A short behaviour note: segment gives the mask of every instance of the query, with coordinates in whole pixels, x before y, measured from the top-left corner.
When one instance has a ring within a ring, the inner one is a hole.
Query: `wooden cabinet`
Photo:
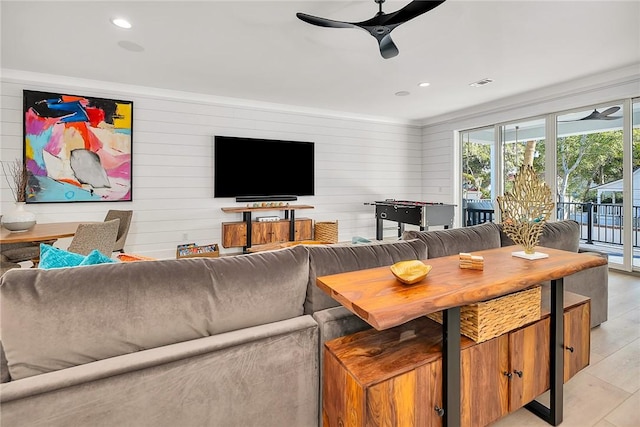
[[[590,318],[590,301],[584,304],[580,304],[570,309],[565,311],[564,324],[565,349],[564,364],[564,382],[566,382],[578,372],[588,366],[590,362],[590,329],[585,327],[585,323],[589,326]]]
[[[463,426],[485,426],[507,414],[519,409],[550,389],[550,323],[548,287],[543,286],[542,307],[540,320],[485,342],[477,344],[461,353],[461,376],[462,380],[461,399],[461,421]],[[565,344],[564,367],[564,383],[589,364],[590,350],[590,298],[569,292],[564,293],[564,340]]]
[[[289,221],[277,221],[273,222],[252,222],[252,246],[266,243],[283,242],[289,240]]]
[[[312,225],[312,220],[305,218],[295,220],[294,238],[290,239],[290,220],[284,220],[269,222],[252,222],[252,245],[256,245],[269,243],[304,240],[310,240],[312,237],[311,233]]]
[[[513,412],[531,401],[550,388],[549,374],[550,370],[550,320],[548,316],[531,325],[518,329],[507,334],[508,344],[509,349],[507,370],[501,372],[509,392],[509,412]]]
[[[564,383],[571,378],[578,372],[590,364],[590,319],[591,301],[588,297],[570,292],[565,291],[564,296],[564,344],[565,348],[564,359]],[[549,286],[542,286],[542,300],[541,317],[547,320],[547,328],[550,328],[549,315]]]
[[[425,318],[420,318],[398,327],[382,331],[368,330],[326,342],[324,350],[323,393],[323,422],[325,427],[400,426],[441,426],[442,390],[442,332],[440,324]],[[461,425],[466,426],[485,426],[529,403],[550,388],[549,376],[550,316],[544,305],[540,320],[485,342],[477,343],[465,337],[461,338]],[[589,364],[589,338],[590,334],[589,299],[566,291],[564,320],[566,348],[564,377],[566,381]]]
[[[508,384],[504,373],[509,370],[508,361],[509,343],[507,334],[475,345],[461,352],[461,426],[484,426],[507,414],[509,410],[509,396],[507,392]]]
[[[308,218],[300,218],[295,220],[295,234],[293,239],[290,239],[290,220],[284,220],[264,222],[253,221],[251,224],[252,229],[251,238],[251,245],[257,245],[278,242],[284,242],[292,240],[312,240],[312,220]],[[235,247],[242,247],[246,245],[247,233],[247,226],[245,222],[226,222],[222,224],[222,246],[226,248]]]
[[[485,426],[522,407],[550,388],[549,377],[549,317],[531,324],[478,344],[461,353],[461,376],[462,380],[461,397],[461,422],[463,426]]]
[[[394,328],[383,331],[368,330],[326,342],[324,350],[323,388],[323,423],[325,427],[400,426],[421,426],[436,427],[442,425],[442,419],[438,412],[442,406],[442,382],[441,329],[439,324],[423,317]],[[473,341],[463,337],[461,346],[466,347],[473,345]]]
[[[247,230],[247,225],[243,222],[229,222],[225,223],[222,223],[222,246],[226,248],[235,247],[241,247],[246,244]]]

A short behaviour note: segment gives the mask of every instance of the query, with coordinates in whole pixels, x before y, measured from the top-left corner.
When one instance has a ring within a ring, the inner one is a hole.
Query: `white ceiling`
[[[361,30],[316,27],[296,19],[296,12],[351,22],[369,19],[378,11],[374,0],[342,1],[91,1],[1,1],[1,68],[213,95],[402,120],[424,119],[559,83],[640,63],[640,1],[519,1],[451,0],[393,30],[392,37],[401,52],[396,58],[382,59],[375,38]],[[118,29],[108,21],[115,16],[127,17],[134,26],[129,30]],[[406,5],[408,1],[387,0],[382,10],[390,13]],[[476,89],[468,85],[485,77],[495,82]],[[118,46],[122,42],[145,48],[139,53]],[[430,81],[431,87],[418,88],[420,81]],[[397,91],[410,91],[408,96],[394,96]]]

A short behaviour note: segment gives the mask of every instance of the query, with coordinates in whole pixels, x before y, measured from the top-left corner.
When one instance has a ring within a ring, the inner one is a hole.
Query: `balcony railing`
[[[465,218],[464,221],[466,226],[476,225],[487,222],[494,222],[494,211],[492,202],[489,200],[464,200],[464,214]]]
[[[558,210],[557,215],[558,219],[573,219],[581,224],[581,238],[588,244],[593,244],[594,242],[611,244],[616,245],[624,245],[622,229],[623,225],[623,208],[621,204],[601,204],[589,202],[587,203],[558,203]],[[636,248],[640,248],[640,206],[632,206],[632,245]]]
[[[580,225],[580,239],[587,244],[599,243],[622,246],[624,242],[622,230],[623,224],[623,208],[621,204],[573,203],[566,202],[557,204],[557,219],[571,219],[577,221]],[[481,201],[467,201],[465,208],[465,226],[474,225],[489,221],[494,221],[493,208],[490,201],[483,200]],[[634,248],[640,248],[640,206],[632,206],[632,213],[632,244]]]

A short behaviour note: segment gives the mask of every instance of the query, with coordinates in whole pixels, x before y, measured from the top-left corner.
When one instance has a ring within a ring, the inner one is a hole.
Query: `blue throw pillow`
[[[113,263],[117,261],[107,256],[95,249],[89,253],[82,261],[79,265],[82,266],[89,265],[93,265],[107,263]]]
[[[38,267],[42,269],[46,269],[79,266],[85,258],[83,255],[78,254],[57,248],[53,246],[45,244],[40,244],[40,259]]]

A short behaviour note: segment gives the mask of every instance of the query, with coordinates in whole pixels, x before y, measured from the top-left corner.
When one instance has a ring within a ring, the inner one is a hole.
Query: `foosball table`
[[[427,230],[431,226],[444,226],[445,229],[453,226],[454,212],[455,205],[451,205],[439,203],[387,199],[383,201],[376,201],[372,203],[364,203],[367,205],[375,205],[376,229],[376,240],[383,240],[383,221],[385,220],[398,222],[398,237],[400,237],[404,231],[404,224],[418,225],[421,231]]]

